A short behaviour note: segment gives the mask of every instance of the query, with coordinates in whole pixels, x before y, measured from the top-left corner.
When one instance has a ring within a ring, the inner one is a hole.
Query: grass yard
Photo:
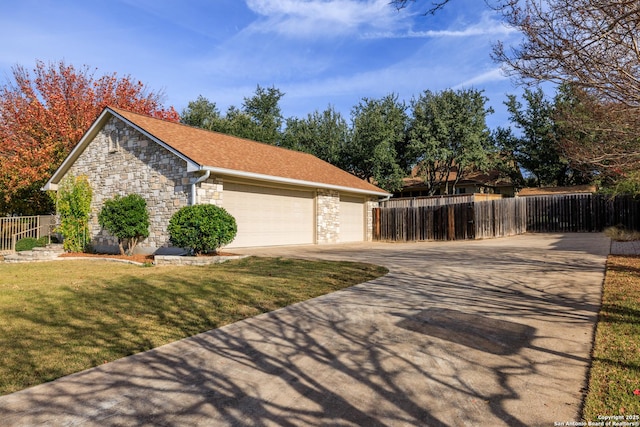
[[[368,264],[253,257],[205,267],[145,267],[101,261],[72,261],[20,264],[0,264],[0,395],[6,394],[181,339],[211,329],[376,278],[387,273],[385,268]]]
[[[605,281],[602,306],[596,332],[592,366],[590,373],[589,388],[584,407],[584,420],[598,421],[598,416],[619,415],[624,417],[616,422],[638,422],[640,414],[640,258],[628,256],[610,256],[607,263],[607,272]]]

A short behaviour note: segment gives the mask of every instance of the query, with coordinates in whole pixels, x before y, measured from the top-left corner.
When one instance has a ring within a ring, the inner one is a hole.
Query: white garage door
[[[346,242],[363,241],[365,228],[364,221],[364,199],[362,198],[340,195],[340,242]]]
[[[310,191],[300,191],[284,189],[278,189],[234,183],[224,183],[223,198],[223,206],[229,213],[235,217],[238,227],[238,232],[236,238],[228,247],[243,247],[281,245],[308,244],[314,243],[315,225],[314,193]]]

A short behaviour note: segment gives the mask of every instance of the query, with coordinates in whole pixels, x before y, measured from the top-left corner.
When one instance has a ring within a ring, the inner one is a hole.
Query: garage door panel
[[[340,195],[340,242],[349,242],[364,241],[364,198],[360,197],[352,197],[344,195]]]
[[[240,247],[303,244],[314,244],[315,229],[314,216],[314,193],[310,191],[301,191],[263,187],[243,184],[224,183],[223,205],[227,211],[235,217],[238,224],[238,233],[235,240],[227,247]]]

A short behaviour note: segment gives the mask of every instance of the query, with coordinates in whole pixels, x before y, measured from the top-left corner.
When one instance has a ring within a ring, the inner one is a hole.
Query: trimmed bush
[[[44,247],[48,242],[48,238],[45,236],[38,239],[29,237],[21,239],[16,242],[15,251],[18,252],[31,250],[36,247]]]
[[[131,194],[124,197],[116,196],[112,199],[106,200],[102,209],[98,216],[98,222],[106,231],[118,239],[119,250],[121,254],[132,255],[134,249],[139,241],[149,236],[149,227],[150,223],[145,200],[140,196],[136,194]]]
[[[169,223],[168,230],[170,237],[170,242],[177,247],[188,249],[194,254],[207,253],[216,253],[219,248],[232,242],[237,233],[237,225],[234,217],[223,208],[213,205],[205,205],[189,206],[182,208],[173,215]]]

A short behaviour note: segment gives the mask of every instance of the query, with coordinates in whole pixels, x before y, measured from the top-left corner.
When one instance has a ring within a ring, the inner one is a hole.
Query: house
[[[529,187],[521,189],[517,194],[520,197],[551,196],[556,195],[560,195],[564,196],[568,195],[589,194],[596,193],[597,189],[595,185],[584,184],[586,185],[579,185],[563,187]]]
[[[512,180],[504,176],[497,170],[491,170],[487,171],[471,171],[466,173],[463,178],[459,180],[456,186],[455,194],[499,194],[510,197],[514,196],[516,189]],[[417,168],[414,168],[410,177],[403,178],[403,187],[393,195],[394,198],[407,197],[415,197],[428,196],[429,191],[423,177],[419,176],[417,172]],[[438,189],[434,195],[443,195],[447,186],[450,192],[457,177],[457,169],[455,165],[451,172],[449,172],[447,179],[438,183]]]
[[[238,227],[237,238],[226,248],[277,245],[317,244],[371,240],[372,209],[378,205],[378,199],[390,196],[387,192],[311,155],[133,113],[121,109],[108,107],[104,109],[43,189],[56,191],[59,183],[67,176],[87,176],[93,190],[90,226],[93,247],[98,251],[115,250],[116,240],[99,227],[97,216],[105,200],[115,196],[136,193],[146,200],[151,222],[149,237],[139,244],[141,252],[152,253],[170,246],[167,228],[171,215],[184,206],[205,203],[219,205],[235,217]]]

